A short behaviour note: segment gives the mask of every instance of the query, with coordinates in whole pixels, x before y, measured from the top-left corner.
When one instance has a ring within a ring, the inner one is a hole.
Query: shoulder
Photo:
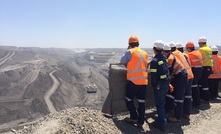
[[[156,65],[157,64],[159,60],[155,57],[151,60],[150,64],[152,65]]]
[[[156,62],[156,64],[159,60],[155,57],[150,61],[152,62]]]
[[[126,51],[125,54],[126,55],[131,55],[131,53],[132,53],[130,49]]]

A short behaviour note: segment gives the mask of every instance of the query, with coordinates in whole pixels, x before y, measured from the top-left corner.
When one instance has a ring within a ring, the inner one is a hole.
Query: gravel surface
[[[146,110],[147,121],[144,126],[144,129],[141,129],[134,125],[126,123],[123,119],[129,115],[123,115],[110,118],[105,117],[100,111],[90,109],[82,107],[76,107],[69,109],[56,113],[52,113],[39,119],[39,120],[30,125],[23,126],[23,129],[18,130],[14,129],[11,129],[11,132],[4,132],[7,134],[43,134],[41,133],[48,134],[123,134],[135,134],[144,133],[157,134],[162,132],[157,129],[153,128],[151,124],[156,117],[156,113],[155,109],[150,109]],[[221,125],[220,118],[221,120],[221,99],[216,99],[218,100],[213,100],[209,103],[203,103],[200,109],[193,108],[191,116],[190,115],[191,120],[189,121],[186,119],[182,118],[181,122],[177,123],[168,123],[168,127],[165,133],[169,133],[180,134],[185,133],[189,134],[196,133],[205,134],[209,133],[216,134],[221,134],[220,124]]]

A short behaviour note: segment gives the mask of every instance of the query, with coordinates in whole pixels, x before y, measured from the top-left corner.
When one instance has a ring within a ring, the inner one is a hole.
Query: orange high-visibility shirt
[[[202,55],[199,51],[200,50],[195,50],[193,51],[188,53],[189,58],[191,67],[198,68],[202,68],[203,64],[203,60]]]

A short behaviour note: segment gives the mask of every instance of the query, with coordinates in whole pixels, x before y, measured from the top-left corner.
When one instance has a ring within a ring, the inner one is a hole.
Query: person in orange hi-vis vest
[[[172,53],[171,52],[172,48],[171,47],[172,45],[176,46],[172,43],[170,43],[170,45],[166,43],[162,53],[167,57],[168,62],[168,66],[170,74],[171,80],[171,84],[174,88],[174,91],[172,92],[169,91],[166,95],[166,101],[165,106],[166,112],[169,116],[168,117],[168,121],[173,122],[178,122],[181,120],[183,113],[184,96],[185,90],[186,92],[187,78],[187,74],[186,69],[179,59]]]
[[[187,73],[188,82],[186,88],[186,90],[184,94],[184,104],[183,113],[183,117],[189,120],[190,119],[190,115],[192,106],[192,92],[191,87],[193,80],[194,76],[192,70],[190,66],[190,63],[188,55],[186,53],[182,53],[184,52],[183,47],[183,45],[179,42],[177,43],[176,44],[176,49],[173,53],[174,55],[178,57],[185,66]]]
[[[201,78],[203,66],[202,55],[199,51],[200,50],[195,50],[195,46],[193,42],[187,42],[186,45],[186,52],[187,50],[186,55],[187,53],[189,58],[191,69],[192,67],[192,71],[194,76],[191,88],[192,92],[192,106],[196,108],[200,108],[201,103],[200,100],[200,96],[199,83],[199,79]]]
[[[120,63],[125,65],[127,69],[127,76],[126,93],[125,95],[126,105],[130,113],[130,117],[125,118],[125,121],[129,123],[137,124],[139,127],[143,128],[143,126],[145,118],[145,106],[146,90],[148,82],[148,74],[147,70],[148,66],[148,56],[146,52],[138,47],[139,45],[139,40],[137,36],[132,35],[129,39],[128,44],[128,49],[122,58],[121,57]],[[135,108],[134,101],[133,101],[136,96],[138,103],[138,109]]]
[[[211,99],[216,99],[218,96],[219,98],[218,93],[218,88],[219,82],[221,78],[221,58],[218,54],[218,48],[216,46],[212,46],[211,49],[212,49],[213,65],[212,70],[212,74],[210,74],[209,79],[209,88],[211,96]]]

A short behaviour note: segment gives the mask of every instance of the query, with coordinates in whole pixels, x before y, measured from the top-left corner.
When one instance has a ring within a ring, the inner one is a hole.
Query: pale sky
[[[31,47],[48,47],[71,48],[127,48],[128,38],[132,35],[137,35],[140,41],[140,47],[145,48],[151,47],[155,40],[161,39],[164,42],[174,41],[175,42],[180,42],[185,45],[189,41],[197,42],[199,37],[204,36],[208,39],[208,45],[221,45],[221,0],[135,0],[53,0],[0,0],[0,45],[8,46]]]

